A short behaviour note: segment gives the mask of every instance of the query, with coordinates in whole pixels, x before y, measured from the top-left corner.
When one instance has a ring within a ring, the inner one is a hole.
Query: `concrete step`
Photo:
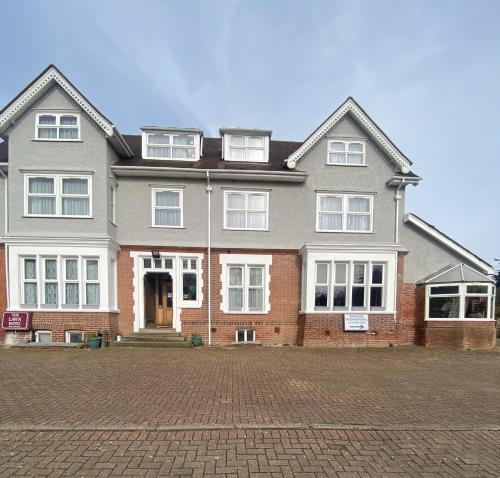
[[[133,334],[130,336],[124,336],[121,340],[125,342],[135,341],[139,341],[170,342],[178,342],[187,341],[188,339],[180,335],[181,334],[175,335],[164,335],[142,334]]]
[[[140,334],[156,335],[160,335],[181,334],[174,329],[174,328],[142,328],[138,330]]]
[[[186,341],[179,342],[175,341],[130,341],[110,342],[111,347],[134,347],[157,348],[191,348],[190,342]]]

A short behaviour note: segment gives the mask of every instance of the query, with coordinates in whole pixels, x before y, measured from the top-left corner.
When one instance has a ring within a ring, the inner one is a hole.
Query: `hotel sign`
[[[369,329],[368,314],[344,314],[344,331],[366,331]]]
[[[2,328],[5,330],[31,330],[32,312],[4,312],[2,320]]]

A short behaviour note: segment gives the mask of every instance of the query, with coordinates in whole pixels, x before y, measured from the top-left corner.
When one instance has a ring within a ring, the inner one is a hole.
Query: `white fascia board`
[[[188,168],[144,166],[112,166],[112,169],[116,176],[174,177],[179,177],[206,178],[206,172],[210,173],[211,178],[234,179],[239,179],[280,182],[287,182],[304,183],[308,176],[308,173],[298,172],[276,171],[244,170],[229,170],[210,169]]]
[[[371,244],[349,243],[305,243],[302,247],[299,252],[302,255],[311,252],[351,252],[353,251],[362,253],[381,252],[400,252],[407,253],[408,249],[403,245],[391,243],[375,243]]]
[[[460,255],[472,263],[478,266],[481,270],[487,274],[494,274],[495,270],[491,265],[477,257],[462,246],[452,240],[436,229],[432,227],[413,214],[410,213],[405,215],[404,221],[405,223],[410,222],[434,238],[447,247]]]
[[[357,104],[352,98],[348,98],[325,122],[321,124],[307,140],[292,154],[286,160],[287,166],[291,169],[295,168],[297,163],[304,155],[308,151],[337,123],[348,113],[351,113],[370,135],[370,136],[388,155],[404,174],[410,172],[411,162],[400,153],[390,140],[367,115]]]

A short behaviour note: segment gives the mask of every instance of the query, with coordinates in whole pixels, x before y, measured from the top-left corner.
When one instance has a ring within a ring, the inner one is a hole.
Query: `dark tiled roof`
[[[8,162],[8,140],[6,137],[3,142],[0,143],[0,163],[3,162]]]
[[[221,138],[203,138],[203,157],[197,162],[187,161],[157,160],[142,159],[142,135],[122,135],[135,156],[129,159],[121,159],[114,164],[117,166],[135,166],[178,167],[206,169],[227,169],[275,171],[289,171],[284,164],[285,159],[300,147],[303,142],[283,141],[270,140],[269,163],[258,163],[227,161],[222,160],[222,142]]]

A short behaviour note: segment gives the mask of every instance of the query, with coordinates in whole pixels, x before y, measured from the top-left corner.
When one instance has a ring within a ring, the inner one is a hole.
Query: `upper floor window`
[[[36,139],[51,141],[74,141],[80,139],[80,120],[79,115],[71,114],[61,114],[45,113],[36,115]]]
[[[324,232],[371,232],[373,224],[373,197],[341,194],[318,194],[317,199],[317,231]]]
[[[365,146],[363,142],[357,141],[346,141],[332,140],[328,142],[328,151],[327,164],[338,165],[350,165],[359,166],[365,165]]]
[[[229,229],[268,230],[268,192],[263,192],[225,191],[224,228]]]
[[[30,216],[53,216],[76,217],[91,217],[91,178],[88,176],[71,176],[55,175],[33,176],[26,176],[25,195],[25,215]]]
[[[266,162],[267,160],[265,156],[265,138],[262,136],[244,136],[230,135],[228,138],[228,160],[237,161],[262,162]]]
[[[159,159],[186,160],[193,161],[197,159],[197,147],[196,143],[199,135],[178,133],[176,134],[155,132],[153,133],[145,133],[146,146],[145,157],[151,159]]]
[[[153,226],[158,227],[183,227],[182,200],[183,202],[182,190],[164,189],[153,189]]]

